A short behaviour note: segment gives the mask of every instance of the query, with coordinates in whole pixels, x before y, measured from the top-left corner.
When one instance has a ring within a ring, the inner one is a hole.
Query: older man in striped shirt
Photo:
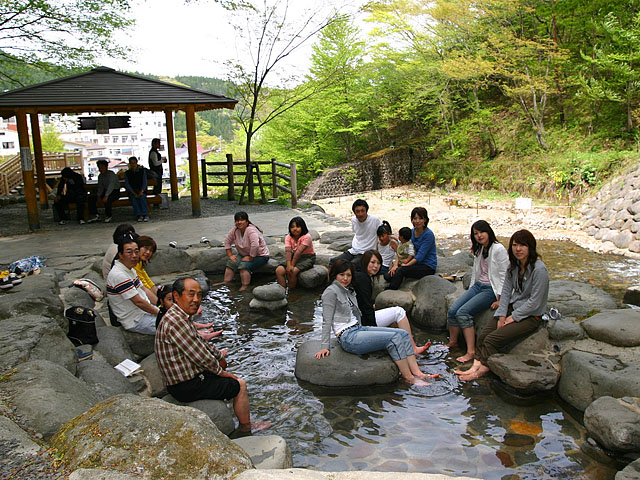
[[[240,424],[240,431],[262,430],[270,426],[269,422],[251,422],[247,387],[245,381],[226,371],[225,351],[220,351],[205,341],[198,332],[191,318],[199,309],[202,299],[202,291],[198,282],[191,278],[177,279],[173,285],[173,293],[174,303],[161,320],[155,338],[155,351],[159,366],[169,393],[178,400],[185,403],[203,399],[226,400],[233,399],[234,410]]]

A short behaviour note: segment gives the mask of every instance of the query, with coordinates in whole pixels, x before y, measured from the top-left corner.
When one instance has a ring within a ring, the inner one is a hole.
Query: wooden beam
[[[189,161],[190,183],[192,206],[192,215],[198,217],[201,215],[201,209],[199,189],[199,180],[197,154],[196,126],[195,121],[195,112],[194,107],[190,105],[185,110],[186,117],[187,137]]]
[[[168,152],[170,176],[171,190],[171,201],[178,201],[178,194],[177,171],[175,155],[175,139],[174,134],[173,111],[168,109],[165,111],[167,138],[167,148]]]
[[[33,170],[33,159],[32,161],[26,114],[23,110],[17,110],[16,115],[22,166],[25,200],[26,202],[29,228],[33,231],[40,229],[39,213],[37,203]]]
[[[46,178],[43,160],[43,155],[41,139],[41,134],[39,126],[38,114],[30,114],[30,118],[36,168],[40,206],[41,209],[49,209],[48,198],[48,191],[46,182]]]

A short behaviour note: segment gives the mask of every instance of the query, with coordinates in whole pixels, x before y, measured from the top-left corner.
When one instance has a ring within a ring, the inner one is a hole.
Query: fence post
[[[234,201],[235,199],[234,183],[233,162],[233,158],[231,153],[226,154],[227,166],[228,188],[228,201]]]
[[[203,193],[202,198],[208,198],[207,185],[207,181],[206,160],[207,159],[203,158],[201,159],[202,185]]]
[[[278,197],[277,176],[277,168],[275,163],[277,159],[273,158],[271,159],[272,175],[272,198],[277,199]]]
[[[295,161],[291,161],[290,183],[291,193],[291,202],[292,208],[297,208],[297,180],[296,165]]]

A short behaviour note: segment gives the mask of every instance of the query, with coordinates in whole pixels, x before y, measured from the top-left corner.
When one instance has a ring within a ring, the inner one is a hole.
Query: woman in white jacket
[[[467,347],[467,353],[455,360],[462,363],[472,360],[475,354],[475,338],[474,315],[490,308],[494,310],[500,305],[500,294],[502,290],[509,261],[508,255],[504,246],[497,241],[495,234],[489,224],[484,220],[478,220],[472,225],[470,237],[472,244],[471,250],[474,255],[474,262],[470,286],[452,305],[447,316],[450,335],[450,340],[447,346],[451,348],[457,346],[460,333],[462,331]]]

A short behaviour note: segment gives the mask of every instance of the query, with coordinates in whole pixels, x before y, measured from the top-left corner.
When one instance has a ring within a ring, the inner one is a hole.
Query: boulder
[[[329,264],[331,260],[334,256],[333,254],[321,252],[317,252],[316,255],[316,265],[319,265],[324,266],[328,268]]]
[[[623,299],[623,303],[630,305],[640,306],[640,286],[635,285],[628,288],[625,292]]]
[[[330,387],[351,387],[390,384],[398,380],[399,370],[386,351],[375,352],[365,355],[356,355],[345,352],[334,339],[331,344],[330,355],[322,359],[317,359],[313,356],[321,349],[321,343],[318,339],[302,343],[298,350],[296,358],[295,374],[297,378],[315,385]]]
[[[626,396],[640,397],[640,377],[638,373],[640,362],[624,363],[617,359],[575,350],[572,350],[565,354],[562,360],[562,373],[559,384],[558,392],[561,398],[576,408],[583,411],[596,399],[603,396],[610,396],[618,398]]]
[[[99,343],[93,349],[100,353],[110,365],[114,366],[126,359],[135,359],[134,355],[129,345],[124,336],[123,331],[120,327],[105,326],[96,328]]]
[[[76,470],[69,475],[69,480],[139,480],[141,476],[135,475],[130,475],[118,472],[103,470],[105,469],[97,469],[81,468]]]
[[[640,452],[640,399],[627,397],[619,399],[608,396],[604,396],[597,399],[588,406],[584,413],[584,426],[592,437],[607,450],[618,452]]]
[[[549,342],[549,337],[548,330],[541,326],[538,329],[522,339],[518,339],[511,344],[507,345],[506,350],[515,355],[527,355],[532,354],[536,355],[547,350],[547,346]]]
[[[18,457],[27,457],[39,453],[43,448],[32,440],[30,436],[20,427],[7,417],[0,415],[0,444],[3,448],[3,459]]]
[[[414,305],[410,313],[412,322],[428,331],[445,331],[447,327],[447,315],[446,296],[456,290],[455,286],[450,282],[436,275],[431,275],[422,278],[412,286],[412,292],[415,298]]]
[[[224,248],[210,248],[206,249],[197,249],[189,252],[194,269],[201,270],[209,274],[219,274],[224,272],[228,257]]]
[[[280,300],[270,301],[266,301],[253,298],[249,303],[249,308],[257,310],[270,310],[270,311],[282,309],[287,307],[288,303],[286,298]]]
[[[257,469],[285,469],[294,467],[290,450],[285,440],[281,437],[277,435],[261,435],[259,436],[249,436],[236,439],[232,441],[248,454]]]
[[[629,347],[640,346],[640,310],[626,309],[619,310],[610,310],[601,312],[586,319],[580,323],[590,337],[596,340],[608,343],[608,344],[621,347]]]
[[[66,308],[73,306],[80,306],[85,308],[89,308],[93,309],[95,305],[95,300],[84,290],[80,288],[76,287],[69,287],[62,291],[63,302]]]
[[[627,248],[629,245],[635,238],[634,234],[630,230],[626,230],[617,234],[613,241],[617,248]]]
[[[583,329],[580,325],[569,318],[560,318],[553,323],[549,328],[549,335],[551,339],[559,341],[568,340],[580,340],[584,338],[585,334]]]
[[[22,315],[36,315],[55,319],[59,326],[66,332],[68,328],[68,322],[64,315],[64,306],[57,294],[51,296],[48,292],[30,291],[20,286],[21,295],[11,294],[0,295],[0,320]],[[16,287],[8,292],[18,289]]]
[[[394,306],[400,306],[407,312],[411,312],[414,302],[413,294],[410,292],[398,290],[384,290],[375,297],[375,305],[377,310],[379,310]]]
[[[164,384],[164,381],[157,360],[155,353],[154,353],[143,359],[140,363],[142,371],[142,374],[146,380],[149,395],[155,397],[163,397],[167,394],[167,390]]]
[[[143,472],[143,478],[162,478],[199,480],[235,478],[241,471],[254,467],[248,455],[222,434],[208,416],[199,410],[173,405],[158,399],[152,399],[131,395],[120,395],[106,400],[64,425],[51,440],[50,446],[56,449],[61,459],[70,469],[87,468],[102,468],[122,472]]]
[[[473,257],[469,251],[464,251],[448,257],[438,257],[436,273],[441,274],[444,276],[456,274],[460,275],[471,270],[473,265]]]
[[[340,252],[344,252],[352,247],[352,239],[350,238],[348,239],[346,238],[341,240],[337,240],[331,243],[328,247],[329,250]]]
[[[640,480],[640,458],[625,466],[626,467],[617,473],[614,480]]]
[[[301,288],[311,289],[326,285],[328,278],[328,269],[325,267],[317,264],[308,270],[301,272],[298,276],[298,282]]]
[[[516,390],[525,394],[532,394],[551,391],[556,385],[560,377],[560,373],[548,359],[543,356],[533,355],[495,354],[488,358],[488,365],[493,373],[495,374],[505,383]]]
[[[149,276],[155,276],[168,274],[176,272],[183,272],[191,270],[194,268],[192,263],[191,256],[184,250],[176,248],[159,248],[153,256],[150,262],[146,266],[145,268]]]
[[[17,365],[15,374],[5,377],[2,388],[9,392],[10,400],[16,408],[17,413],[21,415],[27,427],[41,434],[46,441],[64,424],[100,401],[99,397],[89,385],[74,376],[67,370],[61,366],[45,360],[36,360]]]
[[[115,395],[127,393],[137,394],[136,389],[132,383],[121,373],[112,366],[105,362],[92,359],[78,363],[76,376],[92,387],[101,400],[103,400]]]
[[[286,262],[286,256],[285,248],[283,243],[276,243],[268,246],[269,251],[269,255],[270,259],[275,260],[278,264]]]
[[[203,270],[199,269],[165,275],[155,276],[152,279],[156,285],[173,284],[173,282],[179,278],[183,278],[188,277],[195,279],[199,284],[202,290],[203,296],[205,296],[210,290],[208,278]]]
[[[76,372],[77,360],[76,350],[56,321],[50,318],[36,315],[19,315],[6,320],[0,321],[0,364],[3,368],[10,368],[30,360],[48,360],[61,366],[73,374]]]
[[[277,283],[273,283],[269,284],[255,287],[252,292],[255,299],[266,301],[274,301],[281,300],[286,298],[286,290],[282,286]]]
[[[351,241],[354,235],[351,230],[344,230],[340,231],[332,231],[324,232],[320,237],[320,244],[331,244],[339,240],[341,241],[348,240],[349,242],[349,248],[351,245]]]
[[[155,339],[154,335],[143,334],[122,329],[122,333],[132,352],[140,358],[145,357],[154,353],[155,349],[154,343]]]
[[[221,432],[227,435],[231,434],[235,429],[235,425],[233,413],[225,401],[205,399],[186,403],[180,402],[170,395],[166,395],[161,399],[172,404],[194,408],[206,414]]]
[[[615,309],[616,305],[615,299],[608,293],[592,285],[564,280],[556,280],[550,282],[548,301],[549,308],[553,307],[559,310],[563,317],[583,317],[592,311]]]

